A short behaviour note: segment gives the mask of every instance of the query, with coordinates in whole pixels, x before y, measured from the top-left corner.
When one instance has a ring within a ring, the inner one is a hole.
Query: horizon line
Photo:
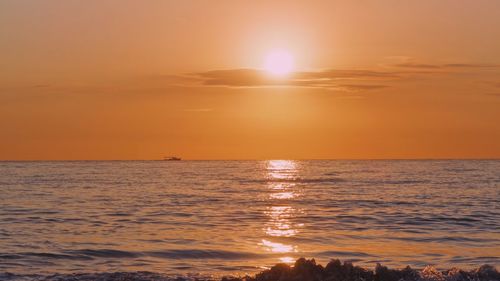
[[[472,158],[298,158],[294,159],[290,158],[251,158],[239,159],[235,158],[219,159],[184,159],[176,162],[189,161],[267,161],[278,160],[301,161],[441,161],[445,160],[449,161],[453,160],[458,161],[468,160],[472,161],[477,160],[500,160],[500,157],[482,158],[476,158],[470,157]],[[117,162],[122,161],[151,161],[170,162],[162,159],[16,159],[0,159],[0,162],[86,162],[84,161],[92,162],[107,161],[111,162],[113,161]]]

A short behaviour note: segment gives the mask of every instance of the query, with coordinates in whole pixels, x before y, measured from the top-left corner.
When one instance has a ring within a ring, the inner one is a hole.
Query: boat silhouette
[[[183,160],[179,157],[170,156],[168,157],[164,157],[163,160],[166,161],[178,161]]]

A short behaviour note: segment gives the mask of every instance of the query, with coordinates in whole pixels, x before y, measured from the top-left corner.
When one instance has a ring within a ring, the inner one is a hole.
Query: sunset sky
[[[0,0],[0,160],[83,159],[159,159],[173,154],[188,159],[233,159],[500,158],[500,1],[398,1],[132,1]]]

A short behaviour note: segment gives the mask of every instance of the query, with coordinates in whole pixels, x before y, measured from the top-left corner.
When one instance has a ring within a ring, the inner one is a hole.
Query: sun
[[[294,62],[293,57],[288,51],[284,50],[273,50],[267,54],[265,60],[264,69],[269,73],[275,76],[284,76],[288,74],[293,71],[294,66]]]

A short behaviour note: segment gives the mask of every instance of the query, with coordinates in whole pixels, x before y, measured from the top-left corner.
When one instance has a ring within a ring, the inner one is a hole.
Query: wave
[[[278,178],[256,179],[238,179],[238,182],[242,184],[263,183],[294,183],[299,184],[303,183],[305,184],[310,183],[329,184],[333,184],[346,181],[345,179],[337,177],[315,178],[295,178],[291,177],[293,178]]]
[[[165,251],[155,251],[145,252],[149,256],[172,259],[240,259],[261,258],[266,257],[263,255],[245,252],[237,252],[217,250],[167,250]]]
[[[380,185],[407,185],[424,184],[428,184],[432,183],[432,181],[428,179],[402,179],[398,180],[380,179],[376,179],[374,180],[365,180],[353,181],[356,183],[379,186]]]
[[[40,257],[48,259],[86,260],[91,260],[95,258],[128,258],[151,257],[169,259],[214,259],[229,260],[265,258],[265,255],[246,252],[239,252],[219,250],[179,249],[155,251],[146,251],[142,252],[126,251],[107,249],[101,249],[97,250],[93,249],[83,249],[81,250],[70,250],[59,253],[35,252],[27,252],[11,254],[0,254],[0,260],[11,260],[22,259],[32,257]]]
[[[328,257],[335,256],[346,257],[344,256],[353,257],[375,257],[375,256],[362,252],[342,251],[326,251],[322,252],[319,252],[315,254],[319,256],[324,256]]]
[[[0,273],[0,280],[11,281],[30,281],[34,280],[55,281],[91,281],[95,280],[118,281],[215,281],[298,281],[360,281],[496,281],[500,280],[500,274],[494,267],[487,265],[469,271],[456,268],[440,271],[430,265],[421,270],[416,270],[409,267],[402,269],[393,269],[377,264],[374,271],[357,266],[349,262],[342,263],[338,260],[333,260],[325,266],[317,264],[314,259],[308,260],[300,257],[293,266],[285,264],[278,264],[253,276],[236,277],[232,276],[217,279],[211,276],[196,275],[192,276],[168,275],[160,273],[140,271],[134,272],[90,273],[56,274],[48,276],[38,275],[20,275],[9,273]]]
[[[77,256],[97,257],[102,258],[136,258],[141,256],[143,255],[139,252],[126,251],[107,249],[96,250],[92,249],[85,249],[81,250],[75,250],[65,251],[65,253],[68,253]]]
[[[428,179],[403,179],[399,180],[381,179],[372,180],[354,179],[347,180],[346,178],[336,177],[304,178],[296,177],[284,178],[275,178],[255,179],[251,179],[233,178],[230,180],[235,180],[242,184],[254,184],[277,183],[284,183],[307,184],[333,184],[346,182],[351,181],[352,184],[373,185],[405,185],[428,184],[433,182]]]

